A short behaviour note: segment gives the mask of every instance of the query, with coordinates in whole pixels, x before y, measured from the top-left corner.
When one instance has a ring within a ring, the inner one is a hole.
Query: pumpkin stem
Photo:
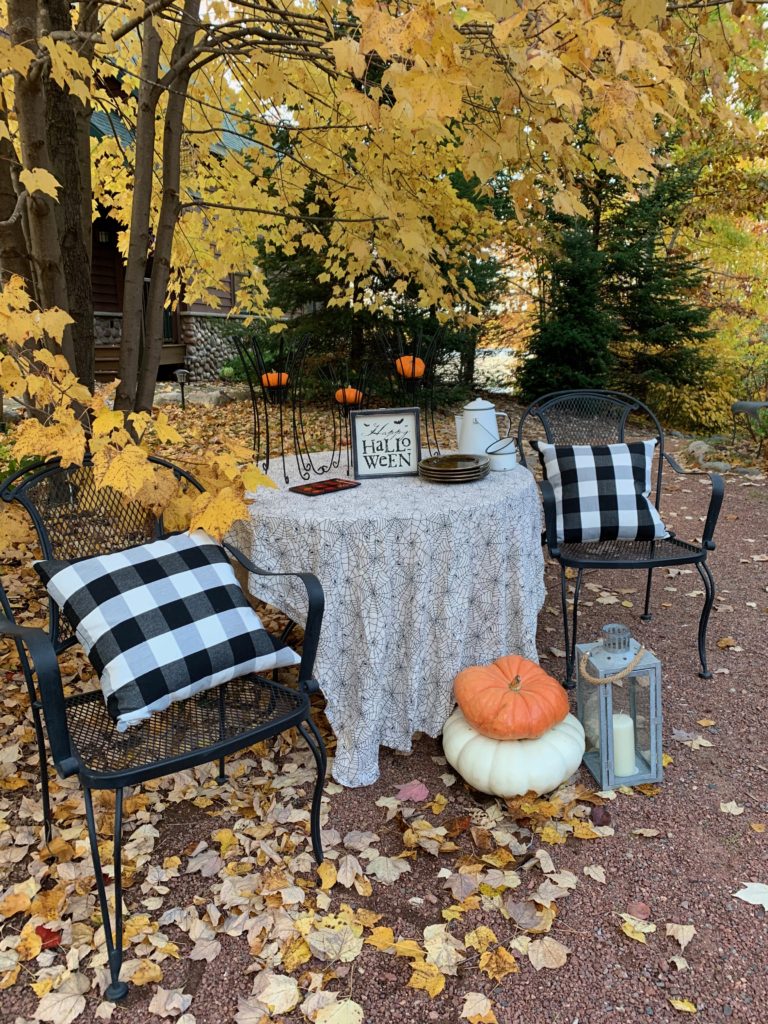
[[[519,674],[509,683],[509,689],[514,692],[518,692],[522,686],[522,680]]]

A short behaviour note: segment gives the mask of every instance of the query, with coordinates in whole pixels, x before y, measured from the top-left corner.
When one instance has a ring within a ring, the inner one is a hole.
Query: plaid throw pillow
[[[299,663],[300,657],[288,647],[278,650],[244,596],[224,549],[200,530],[192,534],[181,534],[115,553],[74,561],[45,560],[33,563],[52,598],[65,614],[100,678],[108,711],[121,731],[178,701],[237,677]]]
[[[556,445],[535,441],[531,443],[538,453],[545,476],[554,489],[557,515],[557,539],[559,543],[582,543],[616,539],[646,541],[668,537],[658,512],[649,500],[651,485],[651,470],[656,440],[604,445]]]

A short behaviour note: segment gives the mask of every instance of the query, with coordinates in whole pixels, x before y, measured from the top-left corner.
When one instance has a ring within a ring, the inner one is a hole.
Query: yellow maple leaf
[[[326,891],[331,889],[336,882],[337,878],[337,871],[334,865],[328,861],[323,861],[317,869],[317,873],[321,881],[321,888]]]
[[[155,983],[159,983],[163,978],[163,972],[160,966],[156,963],[147,959],[141,959],[133,962],[139,965],[135,968],[131,965],[129,969],[125,974],[126,980],[130,980],[134,985],[139,986]]]
[[[559,832],[553,825],[546,825],[540,832],[539,834],[542,841],[551,845],[562,844],[566,842],[566,837]]]
[[[212,835],[212,839],[220,846],[220,855],[225,858],[229,850],[238,845],[239,839],[232,830],[228,828],[216,830]]]
[[[242,497],[238,495],[232,487],[225,487],[217,494],[204,493],[196,497],[193,508],[190,524],[190,530],[202,529],[210,536],[217,540],[221,540],[224,535],[235,522],[247,520],[248,516],[248,508]]]
[[[596,832],[588,822],[577,819],[573,823],[573,833],[574,837],[584,840],[591,840],[600,838],[599,834]]]
[[[21,183],[30,195],[38,191],[58,201],[57,191],[61,187],[54,175],[44,168],[24,168],[19,175],[19,179]]]
[[[402,939],[395,942],[394,949],[396,956],[413,958],[421,960],[425,958],[425,952],[414,939]]]
[[[653,922],[645,921],[629,914],[624,913],[620,915],[622,919],[621,930],[630,938],[642,944],[647,944],[646,934],[652,933],[656,931],[656,926]]]
[[[42,949],[42,940],[35,930],[35,926],[30,923],[23,928],[20,934],[15,950],[20,960],[25,961],[30,960],[38,956]]]
[[[157,415],[154,421],[154,428],[157,436],[160,443],[180,443],[184,440],[182,436],[169,422],[166,414],[162,412]]]
[[[678,1011],[683,1012],[697,1014],[697,1008],[694,1003],[687,999],[682,999],[669,997],[670,1004]]]
[[[407,984],[410,988],[426,991],[432,999],[436,996],[445,988],[445,977],[434,964],[416,961],[412,963],[412,974]]]
[[[497,944],[498,940],[494,932],[486,926],[480,925],[475,929],[467,933],[464,938],[465,945],[475,949],[482,954],[487,950],[490,945]]]
[[[52,339],[60,343],[63,337],[65,327],[75,322],[69,313],[57,307],[51,307],[39,313],[39,324],[41,329]]]
[[[369,937],[365,940],[365,944],[369,944],[381,951],[386,951],[392,949],[395,944],[394,933],[391,928],[383,926],[379,926],[374,928]]]
[[[14,436],[12,449],[13,455],[19,461],[25,457],[48,458],[60,457],[62,467],[81,464],[84,457],[86,440],[82,425],[72,418],[69,422],[52,422],[45,424],[33,418],[24,420],[17,426]]]
[[[519,972],[519,966],[516,958],[502,946],[493,951],[488,950],[480,955],[478,967],[492,980],[500,981],[509,974]]]
[[[93,458],[94,479],[97,487],[111,487],[129,500],[135,500],[139,492],[149,483],[153,482],[154,468],[148,461],[148,453],[142,448],[136,445],[130,445],[120,451],[109,445],[97,452]]]
[[[283,953],[282,960],[283,968],[289,973],[293,972],[299,967],[306,963],[311,959],[312,953],[307,943],[303,937],[299,936],[289,942]]]
[[[30,897],[26,892],[15,890],[11,890],[0,899],[0,916],[7,919],[19,913],[24,913],[30,909],[31,903]]]
[[[93,418],[92,425],[92,432],[95,437],[103,436],[110,434],[113,430],[124,427],[125,419],[123,412],[105,407]]]

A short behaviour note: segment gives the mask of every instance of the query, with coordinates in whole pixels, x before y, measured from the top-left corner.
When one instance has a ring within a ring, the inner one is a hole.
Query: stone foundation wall
[[[99,314],[94,316],[94,327],[95,343],[98,345],[120,345],[122,316],[119,314]]]
[[[190,380],[196,382],[218,380],[219,371],[224,363],[236,355],[236,349],[230,337],[236,323],[236,318],[185,312],[181,314],[181,340],[186,346],[186,367],[190,372]]]

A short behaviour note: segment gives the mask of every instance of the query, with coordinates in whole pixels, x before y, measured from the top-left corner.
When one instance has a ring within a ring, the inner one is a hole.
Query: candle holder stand
[[[618,624],[610,624],[603,627],[601,640],[576,646],[577,682],[577,715],[585,730],[586,746],[584,762],[603,790],[661,781],[663,777],[661,738],[662,719],[661,698],[661,665],[657,658],[631,637],[628,628]]]
[[[295,352],[292,346],[284,344],[281,337],[275,357],[267,362],[256,334],[246,336],[235,336],[234,342],[245,373],[251,400],[253,419],[253,441],[254,459],[266,474],[269,470],[272,450],[280,448],[273,457],[281,459],[286,484],[288,479],[285,467],[285,435],[289,422],[293,434],[291,400],[294,383]]]
[[[438,328],[433,334],[424,328],[415,328],[411,325],[408,330],[396,323],[390,323],[380,330],[376,338],[378,357],[386,379],[392,407],[419,407],[423,426],[422,441],[430,456],[439,455],[440,451],[435,424],[435,386],[438,379],[438,363],[442,348],[443,332]]]

